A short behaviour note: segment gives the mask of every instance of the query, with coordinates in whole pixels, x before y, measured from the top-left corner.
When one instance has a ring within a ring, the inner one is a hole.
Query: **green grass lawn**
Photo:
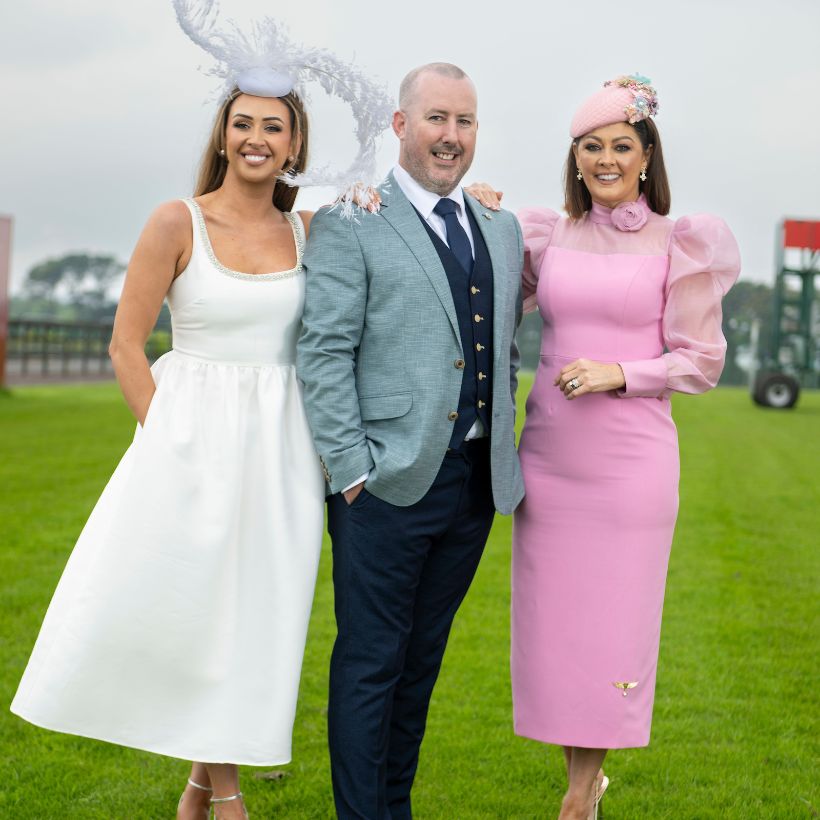
[[[819,706],[818,530],[820,497],[820,393],[804,393],[796,411],[779,412],[757,409],[743,390],[725,388],[701,397],[677,397],[674,404],[682,451],[681,510],[668,581],[652,741],[648,749],[614,752],[605,764],[612,781],[605,805],[607,818],[809,818],[820,813]],[[2,576],[0,817],[24,820],[91,818],[126,820],[171,818],[188,769],[184,762],[36,729],[6,712],[55,585],[81,526],[132,435],[133,423],[114,385],[22,389],[0,396],[0,572]],[[508,666],[510,519],[499,517],[473,587],[457,618],[433,702],[413,799],[418,819],[555,818],[563,789],[561,751],[513,736]],[[325,728],[327,666],[334,632],[329,550],[323,555],[306,656],[294,741],[294,761],[279,781],[256,779],[252,768],[243,772],[243,787],[252,818],[325,818],[333,816]]]

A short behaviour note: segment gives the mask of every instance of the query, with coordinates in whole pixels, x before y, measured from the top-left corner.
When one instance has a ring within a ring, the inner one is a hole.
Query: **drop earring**
[[[581,171],[580,168],[577,168],[577,173],[576,177],[579,181],[583,180],[583,176]]]
[[[640,175],[640,181],[645,182],[647,178],[646,169],[647,171],[647,167],[648,166],[644,165],[641,170]]]

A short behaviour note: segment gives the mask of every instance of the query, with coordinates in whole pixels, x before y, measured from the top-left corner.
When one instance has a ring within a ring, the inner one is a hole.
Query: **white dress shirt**
[[[446,229],[444,218],[433,211],[438,202],[442,197],[436,193],[426,190],[400,165],[396,165],[393,169],[393,176],[402,191],[410,202],[444,243],[447,244]],[[475,249],[471,227],[466,212],[463,189],[458,187],[445,197],[451,199],[456,205],[456,215],[470,242],[471,249],[474,257]]]

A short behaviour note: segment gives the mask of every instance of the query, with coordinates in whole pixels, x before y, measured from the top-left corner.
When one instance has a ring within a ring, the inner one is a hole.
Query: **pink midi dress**
[[[723,366],[726,345],[721,329],[721,298],[739,274],[738,246],[725,223],[715,216],[699,215],[672,220],[652,213],[640,199],[637,217],[615,226],[612,211],[598,205],[576,222],[545,209],[528,209],[519,214],[526,245],[524,280],[525,308],[537,305],[544,322],[539,364],[519,448],[527,493],[514,518],[512,602],[512,675],[515,733],[553,744],[594,748],[640,747],[649,742],[666,574],[678,506],[679,459],[676,429],[670,413],[671,392],[700,393],[716,385]],[[560,369],[579,357],[622,365],[626,388],[567,399],[552,382]]]

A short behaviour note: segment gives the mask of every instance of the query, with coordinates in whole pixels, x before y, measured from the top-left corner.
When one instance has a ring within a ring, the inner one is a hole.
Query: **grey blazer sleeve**
[[[340,219],[338,213],[321,209],[313,218],[308,245],[303,260],[306,273],[306,298],[300,337],[297,346],[297,373],[304,386],[304,400],[308,419],[331,493],[339,492],[374,466],[362,423],[355,380],[355,354],[361,339],[368,294],[367,271],[352,220]]]

